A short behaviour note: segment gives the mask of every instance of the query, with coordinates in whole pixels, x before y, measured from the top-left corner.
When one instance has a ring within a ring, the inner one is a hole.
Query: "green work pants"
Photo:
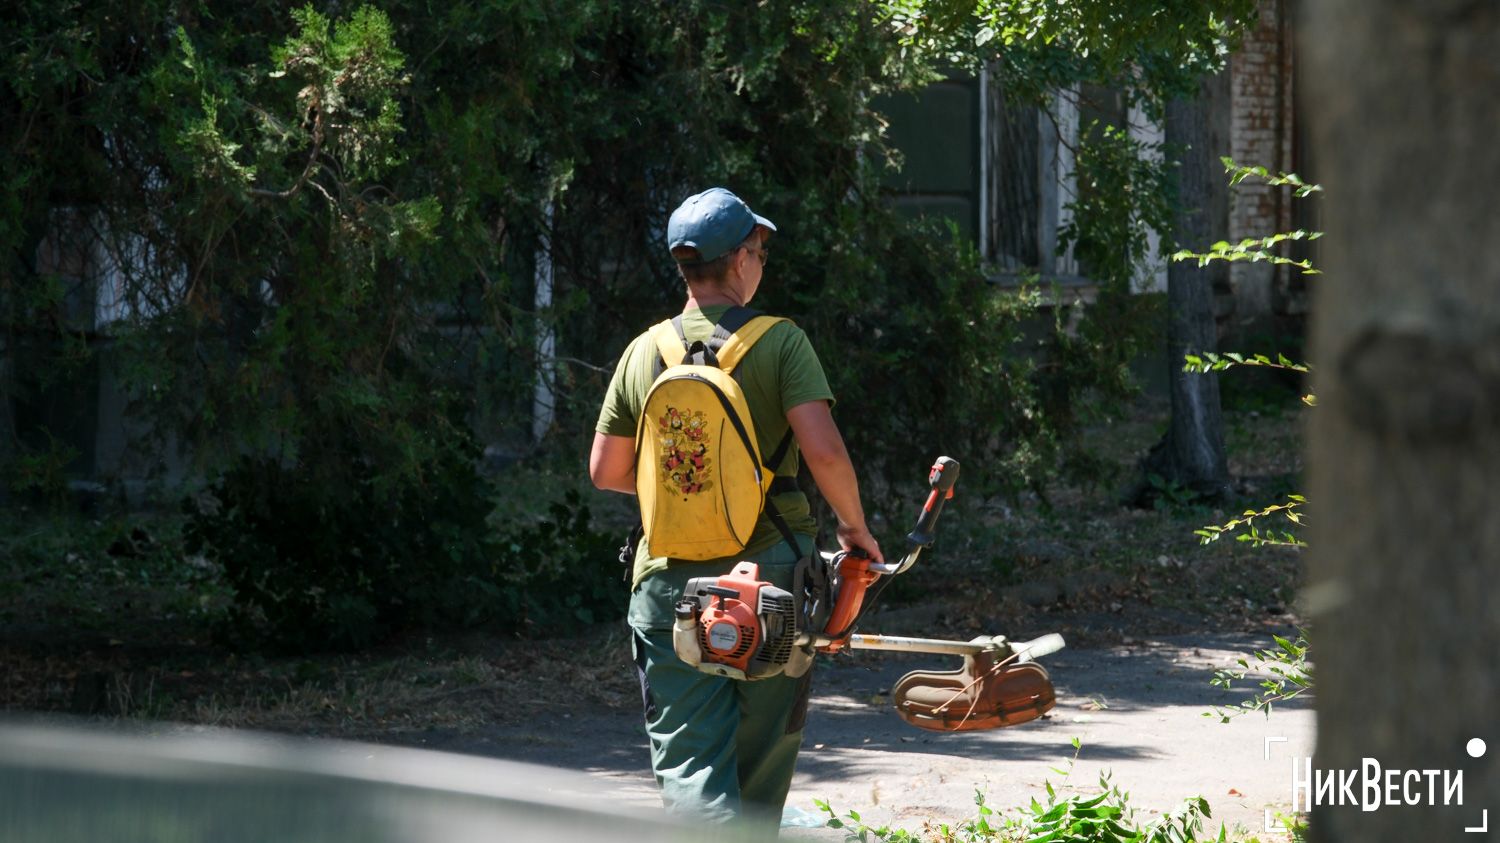
[[[726,574],[741,560],[759,564],[760,578],[791,592],[797,557],[783,541],[767,550],[728,561],[676,563],[642,581],[632,594],[629,612],[635,662],[641,683],[653,768],[666,808],[675,815],[716,822],[739,820],[772,837],[777,831],[800,747],[812,671],[797,680],[781,676],[751,681],[740,681],[704,673],[677,659],[672,644],[673,607],[691,578]],[[811,552],[812,540],[801,536],[804,551]]]

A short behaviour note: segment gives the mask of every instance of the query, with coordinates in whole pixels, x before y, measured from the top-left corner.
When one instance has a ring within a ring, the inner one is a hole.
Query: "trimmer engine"
[[[817,652],[838,653],[852,648],[962,655],[965,665],[958,670],[910,672],[892,687],[892,699],[902,720],[921,729],[945,732],[994,729],[1026,723],[1044,715],[1055,705],[1056,691],[1046,670],[1034,661],[1066,646],[1060,635],[1050,634],[1019,643],[998,635],[960,641],[862,634],[855,631],[889,576],[907,571],[934,539],[934,529],[946,501],[952,497],[959,466],[955,460],[940,456],[927,476],[930,490],[914,530],[906,536],[906,552],[899,562],[876,561],[857,548],[813,555],[797,563],[792,593],[760,579],[758,564],[742,560],[725,576],[692,578],[675,610],[673,645],[678,658],[702,671],[743,681],[781,675],[805,677]]]
[[[782,674],[800,677],[811,663],[811,655],[795,644],[798,635],[796,606],[792,593],[760,580],[758,564],[740,561],[730,574],[717,577],[700,577],[689,580],[682,600],[677,603],[673,637],[674,649],[680,659],[706,672],[738,679],[755,679]]]

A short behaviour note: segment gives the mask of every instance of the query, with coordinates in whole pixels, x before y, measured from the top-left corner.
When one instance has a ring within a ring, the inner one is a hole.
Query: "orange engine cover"
[[[715,586],[709,589],[712,601],[703,609],[699,622],[699,636],[704,655],[713,661],[746,671],[759,646],[762,633],[758,613],[760,589],[769,585],[759,579],[758,565],[741,561],[730,574],[718,577]]]
[[[678,625],[691,616],[693,626],[679,627],[686,635],[674,635],[674,646],[679,656],[707,672],[728,675],[714,668],[733,669],[740,679],[756,679],[779,674],[795,661],[796,639],[799,631],[796,602],[790,592],[760,578],[759,565],[742,560],[727,574],[689,579],[683,597],[676,605]],[[690,654],[682,648],[682,640],[693,642]],[[810,659],[794,665],[803,671],[810,666]]]

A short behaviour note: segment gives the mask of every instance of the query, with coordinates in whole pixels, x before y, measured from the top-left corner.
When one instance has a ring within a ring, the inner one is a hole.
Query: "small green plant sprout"
[[[1279,812],[1274,812],[1275,819],[1287,830],[1291,843],[1308,843],[1309,835],[1309,814],[1305,812],[1290,814]]]
[[[1069,777],[1078,757],[1081,752],[1081,742],[1079,738],[1075,736],[1070,739],[1070,743],[1074,750],[1073,755],[1067,759],[1066,767],[1051,767],[1051,771],[1061,776],[1065,780]],[[1051,792],[1051,786],[1049,781],[1047,784],[1049,795]]]
[[[848,843],[913,843],[923,843],[923,838],[905,829],[894,829],[889,826],[871,826],[864,823],[859,813],[851,809],[841,817],[827,801],[814,799],[814,805],[829,816],[824,827],[844,830],[844,840]]]
[[[1252,656],[1238,659],[1234,668],[1216,670],[1211,685],[1227,690],[1255,674],[1259,674],[1258,692],[1233,707],[1215,707],[1214,711],[1204,712],[1204,716],[1216,716],[1225,724],[1238,715],[1261,710],[1268,716],[1275,705],[1295,698],[1313,689],[1313,667],[1307,658],[1309,643],[1306,629],[1299,629],[1295,639],[1273,636],[1277,648],[1257,651]]]
[[[1147,475],[1147,481],[1155,494],[1154,505],[1157,510],[1164,511],[1184,508],[1193,506],[1199,499],[1198,493],[1186,486],[1166,478],[1159,474],[1152,472]]]
[[[0,482],[8,485],[11,491],[20,494],[33,496],[49,505],[60,507],[66,500],[68,493],[68,466],[81,455],[78,450],[52,434],[50,430],[43,428],[41,432],[47,440],[45,446],[29,447],[23,444],[18,455],[7,465],[9,478]]]
[[[1287,530],[1263,529],[1256,520],[1279,514],[1297,527],[1305,526],[1305,517],[1300,508],[1306,504],[1306,497],[1290,493],[1286,503],[1272,505],[1259,510],[1249,509],[1240,516],[1220,525],[1208,525],[1193,532],[1200,537],[1200,544],[1208,544],[1217,540],[1224,535],[1242,529],[1246,530],[1235,536],[1237,541],[1250,543],[1254,547],[1270,546],[1306,548],[1307,542]]]

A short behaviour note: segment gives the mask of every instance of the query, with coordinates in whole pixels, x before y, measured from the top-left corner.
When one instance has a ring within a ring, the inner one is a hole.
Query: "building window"
[[[1079,194],[1074,157],[1081,132],[1095,121],[1127,126],[1133,135],[1149,144],[1161,141],[1161,130],[1137,110],[1127,111],[1119,94],[1108,89],[1078,88],[1054,93],[1047,108],[1008,103],[1002,87],[987,70],[976,77],[954,76],[911,96],[889,98],[880,106],[890,119],[890,139],[906,160],[902,171],[886,178],[896,208],[911,215],[951,219],[962,234],[972,238],[997,282],[1012,283],[1029,274],[1070,286],[1089,286],[1088,267],[1081,267],[1069,247],[1059,251],[1060,234],[1071,221],[1071,204]],[[1138,291],[1165,289],[1165,264],[1155,258],[1159,238],[1152,232],[1150,249],[1154,264],[1143,269],[1136,285]]]

